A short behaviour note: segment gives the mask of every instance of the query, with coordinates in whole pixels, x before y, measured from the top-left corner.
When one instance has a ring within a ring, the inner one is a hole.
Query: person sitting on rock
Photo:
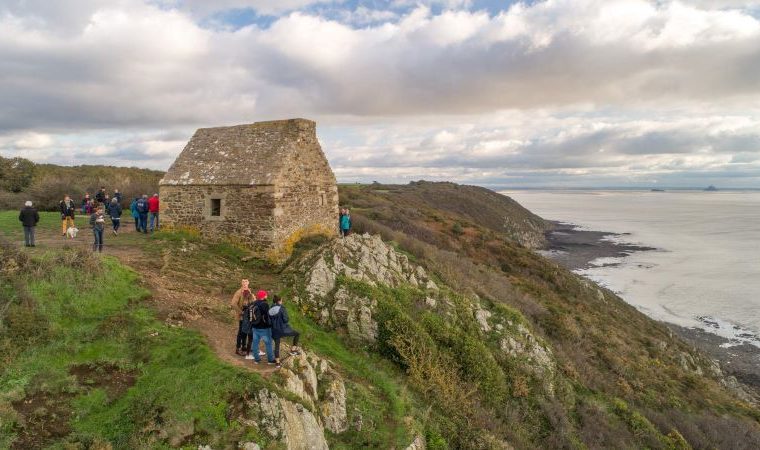
[[[280,367],[280,342],[282,338],[291,336],[293,339],[290,354],[294,356],[298,354],[297,346],[298,344],[300,333],[290,327],[287,311],[282,303],[283,299],[276,295],[273,298],[273,306],[268,311],[272,328],[272,337],[274,340],[274,355],[278,367]]]
[[[259,364],[261,356],[259,352],[259,345],[262,339],[265,345],[267,358],[270,365],[276,364],[272,349],[272,330],[268,312],[269,306],[266,300],[268,296],[267,291],[261,290],[256,293],[256,300],[248,309],[252,326],[253,335],[251,349],[250,353],[246,357],[246,359],[253,359],[256,364]]]
[[[248,334],[250,334],[250,327],[247,331],[243,330],[243,312],[252,299],[248,279],[241,279],[241,286],[234,294],[230,303],[234,319],[237,319],[239,324],[236,342],[236,355],[244,356],[249,352],[250,341],[248,338]],[[249,295],[248,299],[244,298],[246,291]]]

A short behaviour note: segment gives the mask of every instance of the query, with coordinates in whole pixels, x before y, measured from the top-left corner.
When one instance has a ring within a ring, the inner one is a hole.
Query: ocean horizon
[[[655,248],[649,251],[638,251],[620,258],[598,258],[590,263],[591,267],[574,271],[609,289],[652,318],[682,326],[700,328],[730,340],[729,345],[747,343],[760,347],[760,264],[760,191],[749,189],[723,189],[711,192],[692,189],[683,189],[661,192],[639,189],[523,189],[501,191],[545,219],[572,224],[580,229],[612,233],[607,239],[622,243]]]

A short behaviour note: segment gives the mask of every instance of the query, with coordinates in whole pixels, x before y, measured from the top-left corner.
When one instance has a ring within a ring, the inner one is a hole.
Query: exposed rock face
[[[258,428],[273,438],[284,442],[289,450],[327,450],[328,446],[324,434],[324,430],[318,419],[307,409],[300,405],[278,397],[275,393],[262,389],[254,398],[248,401],[246,415],[252,419],[245,422]]]
[[[318,410],[324,427],[334,433],[342,433],[348,429],[348,422],[346,408],[346,390],[344,381],[336,371],[331,368],[329,362],[312,353],[308,353],[288,358],[283,364],[282,374],[285,379],[285,389],[300,397],[308,404]],[[318,392],[325,392],[321,398]]]
[[[373,313],[377,305],[375,300],[353,294],[342,287],[337,287],[338,278],[343,277],[373,285],[382,285],[396,287],[406,284],[433,292],[438,290],[438,286],[429,277],[423,268],[410,263],[407,256],[398,252],[384,242],[377,236],[355,234],[339,240],[335,240],[309,264],[302,268],[305,274],[304,298],[296,299],[310,310],[317,311],[314,318],[324,325],[344,328],[353,339],[373,343],[377,337],[377,324],[373,317]]]

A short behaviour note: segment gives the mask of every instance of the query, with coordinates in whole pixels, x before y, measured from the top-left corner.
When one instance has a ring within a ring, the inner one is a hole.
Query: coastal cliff
[[[341,186],[341,197],[354,216],[355,233],[344,239],[313,238],[300,242],[289,261],[277,267],[252,257],[233,243],[210,243],[187,231],[162,232],[145,239],[128,235],[109,249],[113,257],[95,259],[84,249],[54,247],[55,231],[41,233],[41,250],[27,254],[6,243],[0,256],[3,320],[0,330],[0,420],[0,445],[31,448],[57,444],[81,448],[314,448],[502,449],[509,448],[754,448],[760,446],[760,419],[755,394],[724,373],[716,363],[610,292],[535,253],[523,243],[537,243],[546,223],[508,201],[475,217],[456,202],[440,205],[457,190],[463,204],[477,206],[491,195],[451,184],[424,183],[405,186]],[[304,353],[287,359],[279,371],[250,365],[230,352],[234,329],[226,305],[242,276],[285,297],[293,326],[302,333]],[[4,227],[16,217],[0,215],[4,233],[14,233]],[[510,215],[509,227],[498,218]],[[90,283],[94,276],[110,283]]]

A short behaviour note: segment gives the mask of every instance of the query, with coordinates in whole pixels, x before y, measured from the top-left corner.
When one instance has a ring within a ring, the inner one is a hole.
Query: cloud
[[[396,2],[379,11],[354,2],[303,0],[272,2],[249,0],[202,1],[72,0],[64,5],[36,0],[8,0],[0,8],[0,150],[7,154],[34,148],[34,158],[67,162],[78,158],[165,168],[195,127],[237,123],[301,115],[317,119],[325,131],[327,152],[341,177],[392,175],[400,177],[451,176],[488,180],[514,180],[517,175],[593,177],[605,171],[626,180],[629,175],[673,171],[735,170],[734,165],[755,165],[758,146],[757,106],[760,98],[760,24],[752,9],[758,2],[695,2],[628,0],[558,0],[517,4],[496,13],[479,10],[474,2]],[[266,27],[255,24],[233,29],[203,27],[203,16],[241,7],[276,16]],[[327,6],[343,14],[321,15],[313,6]]]

